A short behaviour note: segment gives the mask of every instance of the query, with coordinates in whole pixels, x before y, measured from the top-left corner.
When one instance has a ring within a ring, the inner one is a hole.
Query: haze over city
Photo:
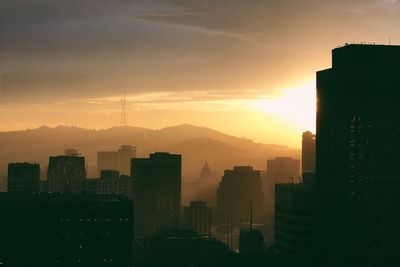
[[[20,130],[45,125],[51,126],[64,125],[98,129],[119,126],[121,110],[120,100],[126,90],[126,124],[155,129],[186,123],[208,127],[237,136],[244,136],[259,142],[282,144],[300,148],[300,135],[303,130],[315,131],[315,71],[330,66],[330,49],[347,42],[366,42],[387,43],[399,40],[400,10],[398,0],[340,1],[254,1],[250,2],[237,0],[205,1],[154,0],[150,1],[17,1],[0,1],[0,70],[2,74],[0,131]]]
[[[37,266],[134,267],[290,267],[294,266],[343,267],[400,267],[400,26],[400,0],[68,0],[2,0],[0,8],[0,265],[19,267]]]

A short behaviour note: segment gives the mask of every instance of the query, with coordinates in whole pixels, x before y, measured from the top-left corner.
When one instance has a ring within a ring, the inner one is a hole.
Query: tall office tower
[[[299,177],[300,173],[300,160],[289,157],[278,157],[271,160],[267,160],[267,178],[275,184],[278,183],[286,183],[291,182]]]
[[[338,259],[340,266],[400,266],[400,167],[399,144],[400,122],[400,93],[400,46],[372,45],[356,45],[352,44],[332,50],[332,68],[317,72],[317,128],[316,183],[318,198],[320,223],[319,232],[320,251],[325,258]]]
[[[130,145],[122,145],[118,151],[99,151],[97,154],[97,165],[98,173],[100,174],[102,170],[118,170],[121,174],[126,175],[130,175],[130,169],[131,159],[136,157],[136,148]]]
[[[315,134],[313,134],[309,131],[307,131],[303,133],[302,138],[302,173],[307,172],[315,172],[315,163],[316,147],[316,143]]]
[[[151,154],[149,158],[140,158],[132,159],[131,170],[131,176],[134,182],[135,210],[135,231],[139,239],[146,238],[162,230],[175,230],[179,228],[179,224],[181,197],[181,155],[177,155],[159,152]]]
[[[28,193],[40,192],[40,168],[39,164],[23,163],[9,163],[8,166],[8,192],[11,193],[19,192]]]
[[[252,220],[256,223],[261,223],[263,212],[261,180],[260,171],[256,170],[249,166],[234,166],[233,170],[225,170],[224,174],[217,190],[217,209],[219,214],[225,222],[228,217],[234,227],[239,227],[244,223],[250,223]]]
[[[122,145],[120,149],[118,151],[118,169],[122,175],[130,175],[131,164],[131,160],[132,158],[136,158],[136,148],[130,145]]]
[[[207,207],[207,203],[203,201],[191,201],[189,207],[185,207],[184,212],[184,229],[191,229],[195,230],[198,234],[203,235],[211,235],[211,227],[212,223],[211,218],[211,208]]]
[[[82,156],[76,156],[73,155],[69,156],[51,156],[49,159],[48,172],[47,176],[48,182],[48,192],[60,192],[81,193],[83,189],[84,182],[86,178],[85,162],[85,158]]]
[[[133,180],[130,176],[122,175],[120,176],[119,172],[115,170],[102,170],[101,175],[99,179],[86,179],[84,184],[84,188],[85,192],[89,194],[110,195],[122,195],[128,197],[129,199],[133,199]]]
[[[276,184],[275,188],[275,223],[274,221],[275,228],[274,230],[275,248],[277,252],[288,254],[305,255],[315,254],[316,244],[316,206],[315,191],[313,187],[305,184]]]
[[[275,206],[275,184],[282,183],[290,183],[297,182],[300,175],[300,160],[289,157],[278,157],[274,159],[267,160],[267,169],[266,178],[263,182],[264,203],[267,213],[273,215]]]
[[[128,267],[132,266],[132,251],[134,239],[133,216],[133,202],[124,197],[116,196],[96,196],[84,194],[47,193],[35,194],[15,194],[1,193],[0,198],[0,213],[3,217],[0,221],[0,265],[5,266],[105,266]]]

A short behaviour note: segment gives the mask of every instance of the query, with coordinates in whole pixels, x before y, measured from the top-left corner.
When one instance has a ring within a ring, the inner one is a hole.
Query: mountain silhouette
[[[76,148],[85,157],[88,168],[89,177],[96,177],[96,159],[97,151],[117,150],[123,144],[130,144],[137,147],[139,157],[147,157],[150,152],[161,151],[183,154],[183,180],[197,180],[201,168],[206,159],[214,171],[222,173],[224,169],[230,168],[234,165],[251,165],[258,169],[265,169],[267,159],[277,156],[288,156],[299,157],[300,150],[278,145],[257,143],[248,139],[231,136],[206,127],[201,127],[188,124],[183,124],[177,126],[169,127],[158,130],[128,126],[97,130],[76,127],[60,126],[54,128],[43,126],[37,128],[20,131],[0,132],[0,146],[2,150],[0,157],[0,175],[5,177],[8,162],[27,161],[40,163],[42,171],[46,170],[49,156],[62,154],[65,148]]]

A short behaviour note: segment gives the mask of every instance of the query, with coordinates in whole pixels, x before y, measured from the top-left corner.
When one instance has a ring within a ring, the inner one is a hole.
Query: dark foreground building
[[[141,239],[146,238],[160,231],[167,230],[174,230],[179,229],[180,208],[181,200],[181,155],[177,155],[166,153],[152,153],[149,158],[140,158],[132,159],[131,168],[131,176],[134,181],[135,213],[135,226],[137,238]]]
[[[310,132],[311,131],[307,131],[303,133],[302,138],[302,173],[307,172],[315,172],[315,165],[316,145],[316,135]]]
[[[211,208],[207,206],[207,203],[203,201],[191,201],[189,207],[185,207],[183,216],[184,226],[185,229],[192,229],[196,231],[200,235],[211,235],[212,217]]]
[[[12,163],[8,164],[8,175],[7,192],[11,192],[13,193],[17,192],[26,193],[34,193],[40,191],[40,168],[39,164],[31,163],[23,162],[25,163]]]
[[[48,187],[48,192],[71,193],[81,193],[83,190],[84,182],[86,178],[85,157],[74,154],[65,154],[67,155],[53,156],[49,157],[49,163],[47,175]]]
[[[154,267],[164,266],[173,267],[192,267],[196,266],[207,267],[216,267],[231,266],[229,261],[231,253],[227,244],[207,236],[201,236],[194,231],[190,230],[180,230],[178,231],[163,231],[151,237],[143,243],[142,260],[139,266]]]
[[[332,50],[332,68],[317,73],[317,95],[318,99],[317,116],[317,148],[316,165],[318,201],[320,221],[319,226],[319,244],[320,252],[325,262],[333,262],[343,266],[400,266],[400,163],[399,144],[400,122],[400,46],[372,45],[349,45]]]
[[[117,196],[103,196],[41,193],[37,194],[11,194],[5,193],[0,195],[0,265],[5,266],[110,266],[127,267],[132,265],[132,250],[134,237],[133,230],[133,203],[127,199]]]
[[[316,206],[315,189],[312,187],[305,184],[278,184],[274,187],[276,192],[275,197],[275,248],[277,252],[286,255],[315,255],[316,249]]]
[[[217,208],[220,222],[225,223],[227,219],[230,220],[234,227],[241,227],[242,224],[251,222],[252,220],[256,223],[262,223],[263,207],[262,198],[263,200],[261,181],[260,171],[254,169],[250,166],[234,166],[233,170],[225,170],[217,191]]]

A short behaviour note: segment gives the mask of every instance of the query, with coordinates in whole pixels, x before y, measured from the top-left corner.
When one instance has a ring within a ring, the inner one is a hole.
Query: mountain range
[[[80,154],[85,156],[88,167],[88,177],[96,177],[96,159],[97,151],[105,151],[116,150],[123,144],[129,144],[137,147],[138,157],[147,157],[149,153],[159,151],[182,154],[183,160],[183,180],[192,181],[196,179],[203,164],[207,160],[212,170],[222,174],[224,169],[230,168],[234,165],[250,165],[262,170],[266,169],[266,160],[278,156],[289,156],[299,158],[300,150],[280,145],[257,143],[251,140],[228,135],[209,128],[185,124],[169,127],[158,130],[128,126],[97,130],[74,127],[60,126],[52,128],[46,126],[20,131],[0,132],[0,147],[2,152],[0,156],[0,175],[5,177],[8,163],[26,161],[40,163],[41,169],[45,171],[48,161],[48,157],[52,155],[62,155],[65,148],[77,148]]]

